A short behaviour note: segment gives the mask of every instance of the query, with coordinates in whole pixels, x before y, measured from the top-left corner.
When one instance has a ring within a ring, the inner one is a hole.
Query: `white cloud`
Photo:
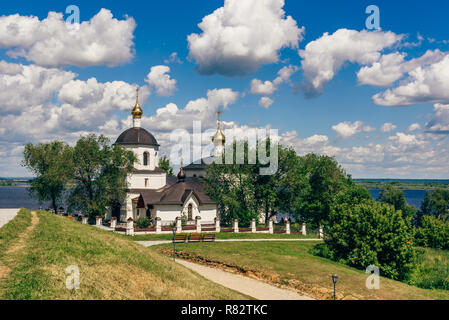
[[[414,123],[412,124],[408,127],[407,132],[413,132],[421,129],[421,125],[417,123]]]
[[[373,100],[377,105],[394,106],[401,106],[422,103],[440,103],[445,104],[449,103],[449,54],[446,54],[444,58],[441,60],[428,66],[420,66],[409,72],[408,78],[401,83],[398,87],[384,91],[373,96]]]
[[[251,82],[251,87],[250,92],[253,94],[269,96],[273,94],[278,88],[281,84],[290,82],[290,77],[299,69],[297,66],[289,65],[290,66],[285,66],[278,71],[278,76],[272,81],[267,81],[263,82],[258,79],[253,79]]]
[[[337,134],[337,138],[344,139],[346,139],[358,133],[364,132],[366,133],[371,132],[375,130],[375,128],[366,125],[361,121],[357,121],[353,122],[345,121],[331,127]]]
[[[391,123],[384,123],[381,128],[381,132],[386,133],[394,130],[398,127],[397,126]]]
[[[259,105],[267,109],[275,102],[270,98],[268,97],[261,97],[259,101]]]
[[[319,39],[309,42],[304,49],[299,51],[299,55],[303,58],[302,66],[306,80],[305,90],[307,95],[312,95],[321,93],[324,87],[336,74],[345,62],[357,63],[361,65],[366,65],[378,61],[380,57],[380,53],[383,49],[388,48],[399,42],[403,37],[392,32],[374,31],[368,31],[364,30],[360,31],[344,29],[339,29],[334,34],[325,33]]]
[[[182,62],[180,58],[179,57],[177,52],[174,52],[170,54],[169,58],[164,60],[164,62],[165,64],[176,63],[182,64]]]
[[[439,61],[446,55],[437,49],[436,51],[429,50],[421,57],[405,61],[406,54],[404,53],[395,52],[390,54],[382,55],[381,59],[370,66],[366,66],[360,69],[357,75],[359,83],[383,87],[391,86],[396,81],[403,77],[405,73],[407,73],[421,66],[432,64]]]
[[[171,79],[169,74],[170,70],[170,67],[163,65],[159,65],[152,67],[150,72],[145,80],[149,85],[155,88],[157,95],[162,96],[169,96],[173,95],[173,94],[176,89],[176,85],[177,81],[175,79]]]
[[[7,53],[12,57],[22,57],[39,65],[48,66],[77,65],[75,66],[108,65],[115,65],[130,61],[133,56],[133,33],[136,25],[133,19],[129,17],[124,20],[116,20],[108,9],[102,9],[88,21],[81,22],[78,29],[71,29],[67,26],[62,13],[49,12],[47,19],[40,20],[33,16],[21,16],[17,14],[0,17],[0,48],[13,48]]]
[[[426,130],[429,132],[438,133],[449,134],[449,105],[439,104],[435,104],[434,107],[434,113],[432,118],[426,125]]]
[[[302,40],[304,28],[298,28],[296,21],[290,16],[286,17],[283,8],[285,0],[225,0],[224,6],[216,10],[212,14],[205,16],[198,26],[202,30],[201,34],[192,34],[188,35],[189,57],[195,60],[197,67],[197,71],[201,74],[212,74],[216,73],[228,76],[238,76],[247,75],[257,70],[261,65],[278,62],[280,49],[287,47],[298,48],[298,40]]]

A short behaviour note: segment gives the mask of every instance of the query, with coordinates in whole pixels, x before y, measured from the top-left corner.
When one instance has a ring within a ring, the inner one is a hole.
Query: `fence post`
[[[195,218],[196,232],[197,233],[201,233],[201,224],[200,222],[201,218],[200,216],[196,216]]]
[[[131,217],[127,219],[126,234],[126,235],[133,236],[134,236],[134,225],[133,218]]]
[[[82,215],[82,224],[88,224],[88,217],[84,215]]]
[[[233,229],[234,233],[239,233],[238,219],[234,219],[233,222]]]
[[[102,217],[101,216],[97,216],[96,219],[96,226],[101,226],[102,224]]]
[[[290,234],[291,233],[290,226],[290,222],[288,219],[285,224],[285,226],[286,234]]]
[[[269,233],[272,234],[274,233],[273,226],[273,221],[271,217],[268,222],[269,222]]]
[[[182,224],[181,217],[176,217],[176,233],[181,233],[182,231]]]
[[[161,219],[160,217],[156,217],[155,220],[156,234],[160,234],[162,232]]]
[[[110,227],[114,229],[116,228],[117,217],[116,219],[116,217],[112,217],[111,220]]]
[[[302,235],[307,235],[306,228],[306,223],[304,222],[303,221],[301,231]]]
[[[253,218],[251,221],[251,231],[252,233],[256,233],[256,219]]]
[[[214,218],[215,224],[215,232],[219,233],[221,229],[220,228],[220,219],[217,217]]]
[[[323,229],[323,228],[319,222],[319,229],[318,231],[319,235],[319,239],[323,239],[324,234]]]

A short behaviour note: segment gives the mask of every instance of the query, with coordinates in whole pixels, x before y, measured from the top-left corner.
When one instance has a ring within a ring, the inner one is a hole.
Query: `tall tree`
[[[72,172],[72,155],[71,148],[63,142],[59,141],[35,145],[28,143],[24,149],[24,159],[21,164],[26,167],[32,172],[35,177],[31,182],[31,187],[30,191],[33,196],[37,198],[39,202],[51,201],[53,207],[57,210]]]
[[[449,190],[437,188],[433,191],[427,191],[424,199],[422,203],[421,208],[420,217],[424,215],[434,216],[435,217],[442,220],[449,220]]]
[[[169,159],[165,156],[162,156],[159,162],[159,167],[167,172],[167,176],[172,177],[170,176],[174,176],[173,168],[171,167]]]
[[[322,156],[314,154],[309,154],[301,158],[298,171],[305,173],[308,186],[303,194],[298,199],[297,212],[306,220],[316,224],[321,223],[325,223],[328,219],[329,213],[336,196],[342,192],[352,184],[352,180],[334,158],[327,156]]]
[[[80,138],[73,149],[73,186],[69,198],[70,210],[74,209],[81,210],[91,217],[98,216],[103,216],[106,212],[107,208],[111,208],[123,202],[126,192],[128,174],[132,172],[134,162],[137,160],[133,152],[125,149],[118,145],[110,145],[108,139],[104,136],[87,135],[88,136]]]
[[[386,203],[393,206],[397,210],[401,210],[404,217],[411,220],[415,218],[416,212],[415,208],[407,204],[403,190],[398,189],[395,185],[391,184],[386,184],[383,188],[379,194],[377,199],[379,202]]]

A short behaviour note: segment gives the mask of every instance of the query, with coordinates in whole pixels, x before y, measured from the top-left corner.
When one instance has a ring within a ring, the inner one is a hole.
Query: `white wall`
[[[197,169],[199,170],[185,170],[186,176],[187,177],[195,177],[193,176],[200,177],[204,177],[206,176],[206,172],[205,170],[201,170]]]
[[[159,166],[159,154],[158,147],[148,146],[128,145],[122,146],[128,150],[129,150],[134,152],[138,160],[139,161],[135,163],[134,167],[138,170],[154,170],[155,168]],[[143,165],[143,156],[144,152],[149,152],[148,165],[146,166]]]
[[[166,184],[166,173],[150,173],[146,174],[140,173],[133,173],[128,176],[127,179],[128,184],[128,188],[133,189],[158,189],[164,187]],[[148,179],[148,184],[149,185],[145,186],[145,179]]]

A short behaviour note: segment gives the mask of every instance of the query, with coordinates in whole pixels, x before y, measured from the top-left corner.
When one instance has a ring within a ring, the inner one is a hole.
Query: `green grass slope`
[[[104,231],[58,216],[41,211],[37,213],[38,221],[30,231],[30,215],[28,211],[22,211],[17,218],[1,229],[2,240],[0,246],[12,245],[14,236],[21,238],[17,240],[19,244],[0,257],[0,264],[6,265],[10,270],[0,281],[0,299],[203,299],[246,299],[247,297],[211,282],[172,261],[168,258],[135,243],[131,239]],[[66,288],[66,268],[71,265],[76,265],[80,271],[80,290],[70,290]],[[28,229],[28,234],[20,232]]]

